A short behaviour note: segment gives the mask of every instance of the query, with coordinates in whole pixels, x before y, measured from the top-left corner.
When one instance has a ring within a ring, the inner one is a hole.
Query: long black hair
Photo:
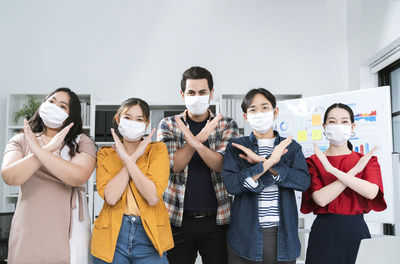
[[[325,112],[324,117],[324,124],[325,126],[328,116],[329,112],[333,109],[336,108],[340,108],[345,110],[349,113],[351,122],[353,125],[354,121],[354,115],[353,111],[348,105],[340,103],[335,103],[330,106],[329,106]],[[353,147],[350,141],[348,139],[347,144],[348,148],[351,150],[353,150]]]
[[[62,147],[66,145],[70,148],[69,154],[72,158],[75,154],[80,152],[79,147],[75,140],[78,135],[83,133],[81,113],[81,106],[79,98],[71,89],[64,87],[55,90],[47,95],[43,102],[44,102],[53,95],[58,92],[64,92],[68,94],[70,98],[69,103],[69,114],[68,118],[64,122],[62,128],[69,124],[73,121],[74,124],[69,131],[64,140]],[[28,122],[33,132],[41,135],[46,132],[46,128],[42,119],[39,114],[39,110],[38,108],[34,115],[30,118]]]

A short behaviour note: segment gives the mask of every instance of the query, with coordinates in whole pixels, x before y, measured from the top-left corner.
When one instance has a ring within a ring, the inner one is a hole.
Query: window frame
[[[391,78],[391,73],[396,70],[400,69],[400,59],[399,59],[381,70],[378,73],[378,82],[379,86],[390,86],[391,100],[393,100],[393,96]],[[395,146],[395,139],[393,123],[393,119],[398,116],[400,116],[400,110],[395,112],[392,108],[392,101],[391,104],[391,110],[392,122],[392,126],[393,134],[392,132],[393,142],[393,150]],[[400,93],[400,87],[398,87],[399,91]]]

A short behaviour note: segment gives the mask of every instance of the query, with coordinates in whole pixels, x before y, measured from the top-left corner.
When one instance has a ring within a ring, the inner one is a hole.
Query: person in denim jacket
[[[263,88],[249,90],[242,103],[243,116],[252,128],[252,133],[248,136],[241,137],[233,140],[227,146],[224,159],[223,174],[223,180],[229,194],[234,195],[234,200],[231,213],[231,220],[227,238],[227,242],[229,246],[229,261],[234,264],[239,263],[295,263],[297,258],[300,254],[300,243],[298,237],[298,215],[294,190],[303,191],[309,187],[310,179],[305,158],[302,152],[301,146],[290,137],[286,138],[280,137],[278,132],[273,130],[273,123],[280,111],[276,106],[276,99],[270,92]]]

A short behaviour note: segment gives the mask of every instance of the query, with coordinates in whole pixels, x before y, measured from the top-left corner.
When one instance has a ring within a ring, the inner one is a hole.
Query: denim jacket
[[[255,261],[262,261],[263,255],[263,239],[262,230],[259,222],[258,207],[258,195],[264,188],[274,184],[278,185],[279,193],[279,207],[280,219],[278,228],[277,249],[278,261],[288,261],[296,259],[300,254],[300,242],[298,236],[298,214],[294,190],[303,191],[308,189],[310,182],[310,178],[306,162],[300,145],[293,140],[291,144],[287,147],[288,152],[281,157],[279,163],[275,164],[272,168],[277,171],[280,177],[279,181],[275,181],[272,175],[269,171],[265,172],[259,179],[257,188],[250,190],[244,187],[244,182],[246,178],[261,173],[263,170],[262,162],[254,165],[239,157],[240,150],[232,146],[232,142],[242,145],[258,153],[258,141],[252,132],[249,136],[242,137],[232,140],[227,146],[224,158],[223,175],[223,179],[228,193],[235,196],[232,208],[230,226],[227,237],[227,241],[232,251],[236,254],[243,258]],[[274,130],[275,138],[274,146],[278,145],[284,138],[279,136],[278,132]]]

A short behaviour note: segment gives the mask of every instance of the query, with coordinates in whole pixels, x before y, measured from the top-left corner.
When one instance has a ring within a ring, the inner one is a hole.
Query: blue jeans
[[[165,251],[162,257],[160,256],[145,232],[140,217],[134,216],[128,216],[124,215],[118,238],[112,264],[113,263],[118,264],[128,264],[132,263],[137,264],[168,264],[168,262]],[[104,264],[109,263],[92,256],[92,264]]]

